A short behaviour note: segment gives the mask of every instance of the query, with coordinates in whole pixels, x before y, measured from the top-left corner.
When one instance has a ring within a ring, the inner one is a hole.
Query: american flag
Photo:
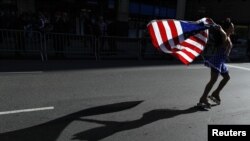
[[[195,22],[189,21],[184,21],[172,19],[160,20],[154,20],[152,21],[147,25],[152,42],[155,48],[159,49],[160,50],[165,53],[169,53],[176,57],[185,64],[187,65],[191,63],[198,56],[199,56],[204,49],[208,39],[208,28],[215,25],[213,21],[209,18],[203,18]]]

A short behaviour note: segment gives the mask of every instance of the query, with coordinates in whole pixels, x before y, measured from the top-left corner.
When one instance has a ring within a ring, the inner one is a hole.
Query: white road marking
[[[51,106],[52,107],[44,107],[38,108],[24,109],[18,110],[6,111],[0,112],[0,115],[6,115],[10,114],[23,113],[30,112],[41,111],[48,110],[52,110],[55,108]]]
[[[243,70],[250,71],[250,68],[243,67],[232,65],[227,65],[228,67],[235,68]]]
[[[34,74],[43,73],[43,71],[27,71],[21,72],[22,71],[18,72],[0,72],[0,74],[2,73],[5,74],[3,73],[8,74]]]

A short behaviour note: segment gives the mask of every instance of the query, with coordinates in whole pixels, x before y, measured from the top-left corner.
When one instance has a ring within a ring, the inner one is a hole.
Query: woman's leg
[[[212,93],[213,98],[214,96],[219,102],[220,100],[220,95],[219,97],[220,92],[224,87],[230,79],[230,76],[228,72],[226,73],[221,74],[223,78],[219,84],[217,88],[218,89],[214,89],[216,90]]]
[[[208,95],[216,81],[217,81],[219,74],[220,73],[216,70],[212,68],[211,69],[211,75],[210,80],[207,84],[203,93],[203,94],[200,99],[200,102],[205,103],[203,102],[208,103],[207,100]]]

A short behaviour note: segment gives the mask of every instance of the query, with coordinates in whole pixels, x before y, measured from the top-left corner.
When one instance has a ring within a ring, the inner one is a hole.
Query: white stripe
[[[185,60],[189,61],[187,62],[192,62],[194,60],[191,58],[186,54],[181,51],[177,51],[176,53],[177,53],[183,57],[184,59],[185,57]]]
[[[167,21],[163,21],[163,25],[166,31],[167,36],[168,40],[169,43],[171,47],[174,47],[175,46],[172,35],[171,30]]]
[[[209,29],[205,30],[205,32],[207,35],[208,38],[209,34],[209,30],[207,30]]]
[[[179,44],[174,47],[175,48],[179,50],[180,50],[184,49],[184,46],[183,46]]]
[[[172,52],[168,50],[164,44],[159,30],[157,22],[153,22],[152,25],[152,26],[154,30],[155,35],[159,46],[162,51],[166,53],[172,53]]]
[[[209,35],[209,30],[208,29],[204,31],[206,35],[206,39],[205,42],[207,43]]]
[[[147,27],[153,23],[158,21],[157,20],[154,20],[150,21],[147,25]]]
[[[206,19],[208,18],[204,18],[200,19],[196,22],[201,23],[207,24],[206,23]]]
[[[207,37],[206,37],[201,34],[196,34],[195,37],[196,37],[205,42],[206,42]]]
[[[185,47],[183,46],[184,49],[191,53],[195,56],[197,56],[195,57],[199,56],[199,52],[198,54],[195,50],[189,49],[191,48]]]
[[[202,50],[203,50],[204,46],[197,42],[193,40],[189,39],[188,39],[184,41],[192,45],[193,45]]]
[[[160,32],[158,26],[157,22],[153,22],[152,25],[154,31],[157,41],[158,45],[160,46],[164,45],[162,40]]]
[[[48,110],[52,110],[55,108],[53,107],[43,107],[41,108],[36,108],[28,109],[16,110],[8,111],[0,112],[0,115],[14,114],[19,113],[31,112],[38,111]]]
[[[176,27],[178,35],[179,41],[179,42],[183,42],[184,41],[184,37],[183,32],[181,25],[179,21],[174,21],[174,23]]]
[[[243,67],[232,65],[227,65],[228,67],[235,68],[243,70],[250,71],[250,68]]]

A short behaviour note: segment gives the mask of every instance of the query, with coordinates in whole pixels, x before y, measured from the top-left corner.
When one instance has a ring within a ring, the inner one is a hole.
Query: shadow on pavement
[[[176,61],[158,60],[145,60],[141,61],[137,60],[105,60],[101,61],[89,60],[55,60],[46,62],[42,62],[37,60],[31,61],[33,60],[3,60],[1,61],[0,62],[0,72],[7,72],[28,71],[47,71],[76,70],[95,69],[116,68],[140,67],[149,66],[159,66],[170,65],[179,64],[181,63]]]
[[[80,119],[82,117],[104,114],[122,111],[125,110],[132,108],[143,102],[144,101],[128,101],[130,102],[125,102],[106,105],[91,108],[87,109],[74,113],[65,116],[48,122],[46,123],[31,127],[14,131],[4,133],[0,133],[0,141],[56,141],[62,131],[73,121]]]
[[[73,139],[82,140],[93,141],[97,141],[103,139],[116,133],[128,130],[139,128],[146,125],[154,122],[160,120],[165,119],[172,118],[179,115],[193,113],[199,111],[203,111],[203,110],[196,107],[192,107],[187,109],[183,110],[161,109],[153,110],[143,114],[143,116],[139,119],[131,121],[118,122],[116,121],[105,121],[89,119],[79,119],[80,121],[91,122],[96,123],[104,125],[103,126],[90,129],[86,131],[83,131],[74,135]]]

